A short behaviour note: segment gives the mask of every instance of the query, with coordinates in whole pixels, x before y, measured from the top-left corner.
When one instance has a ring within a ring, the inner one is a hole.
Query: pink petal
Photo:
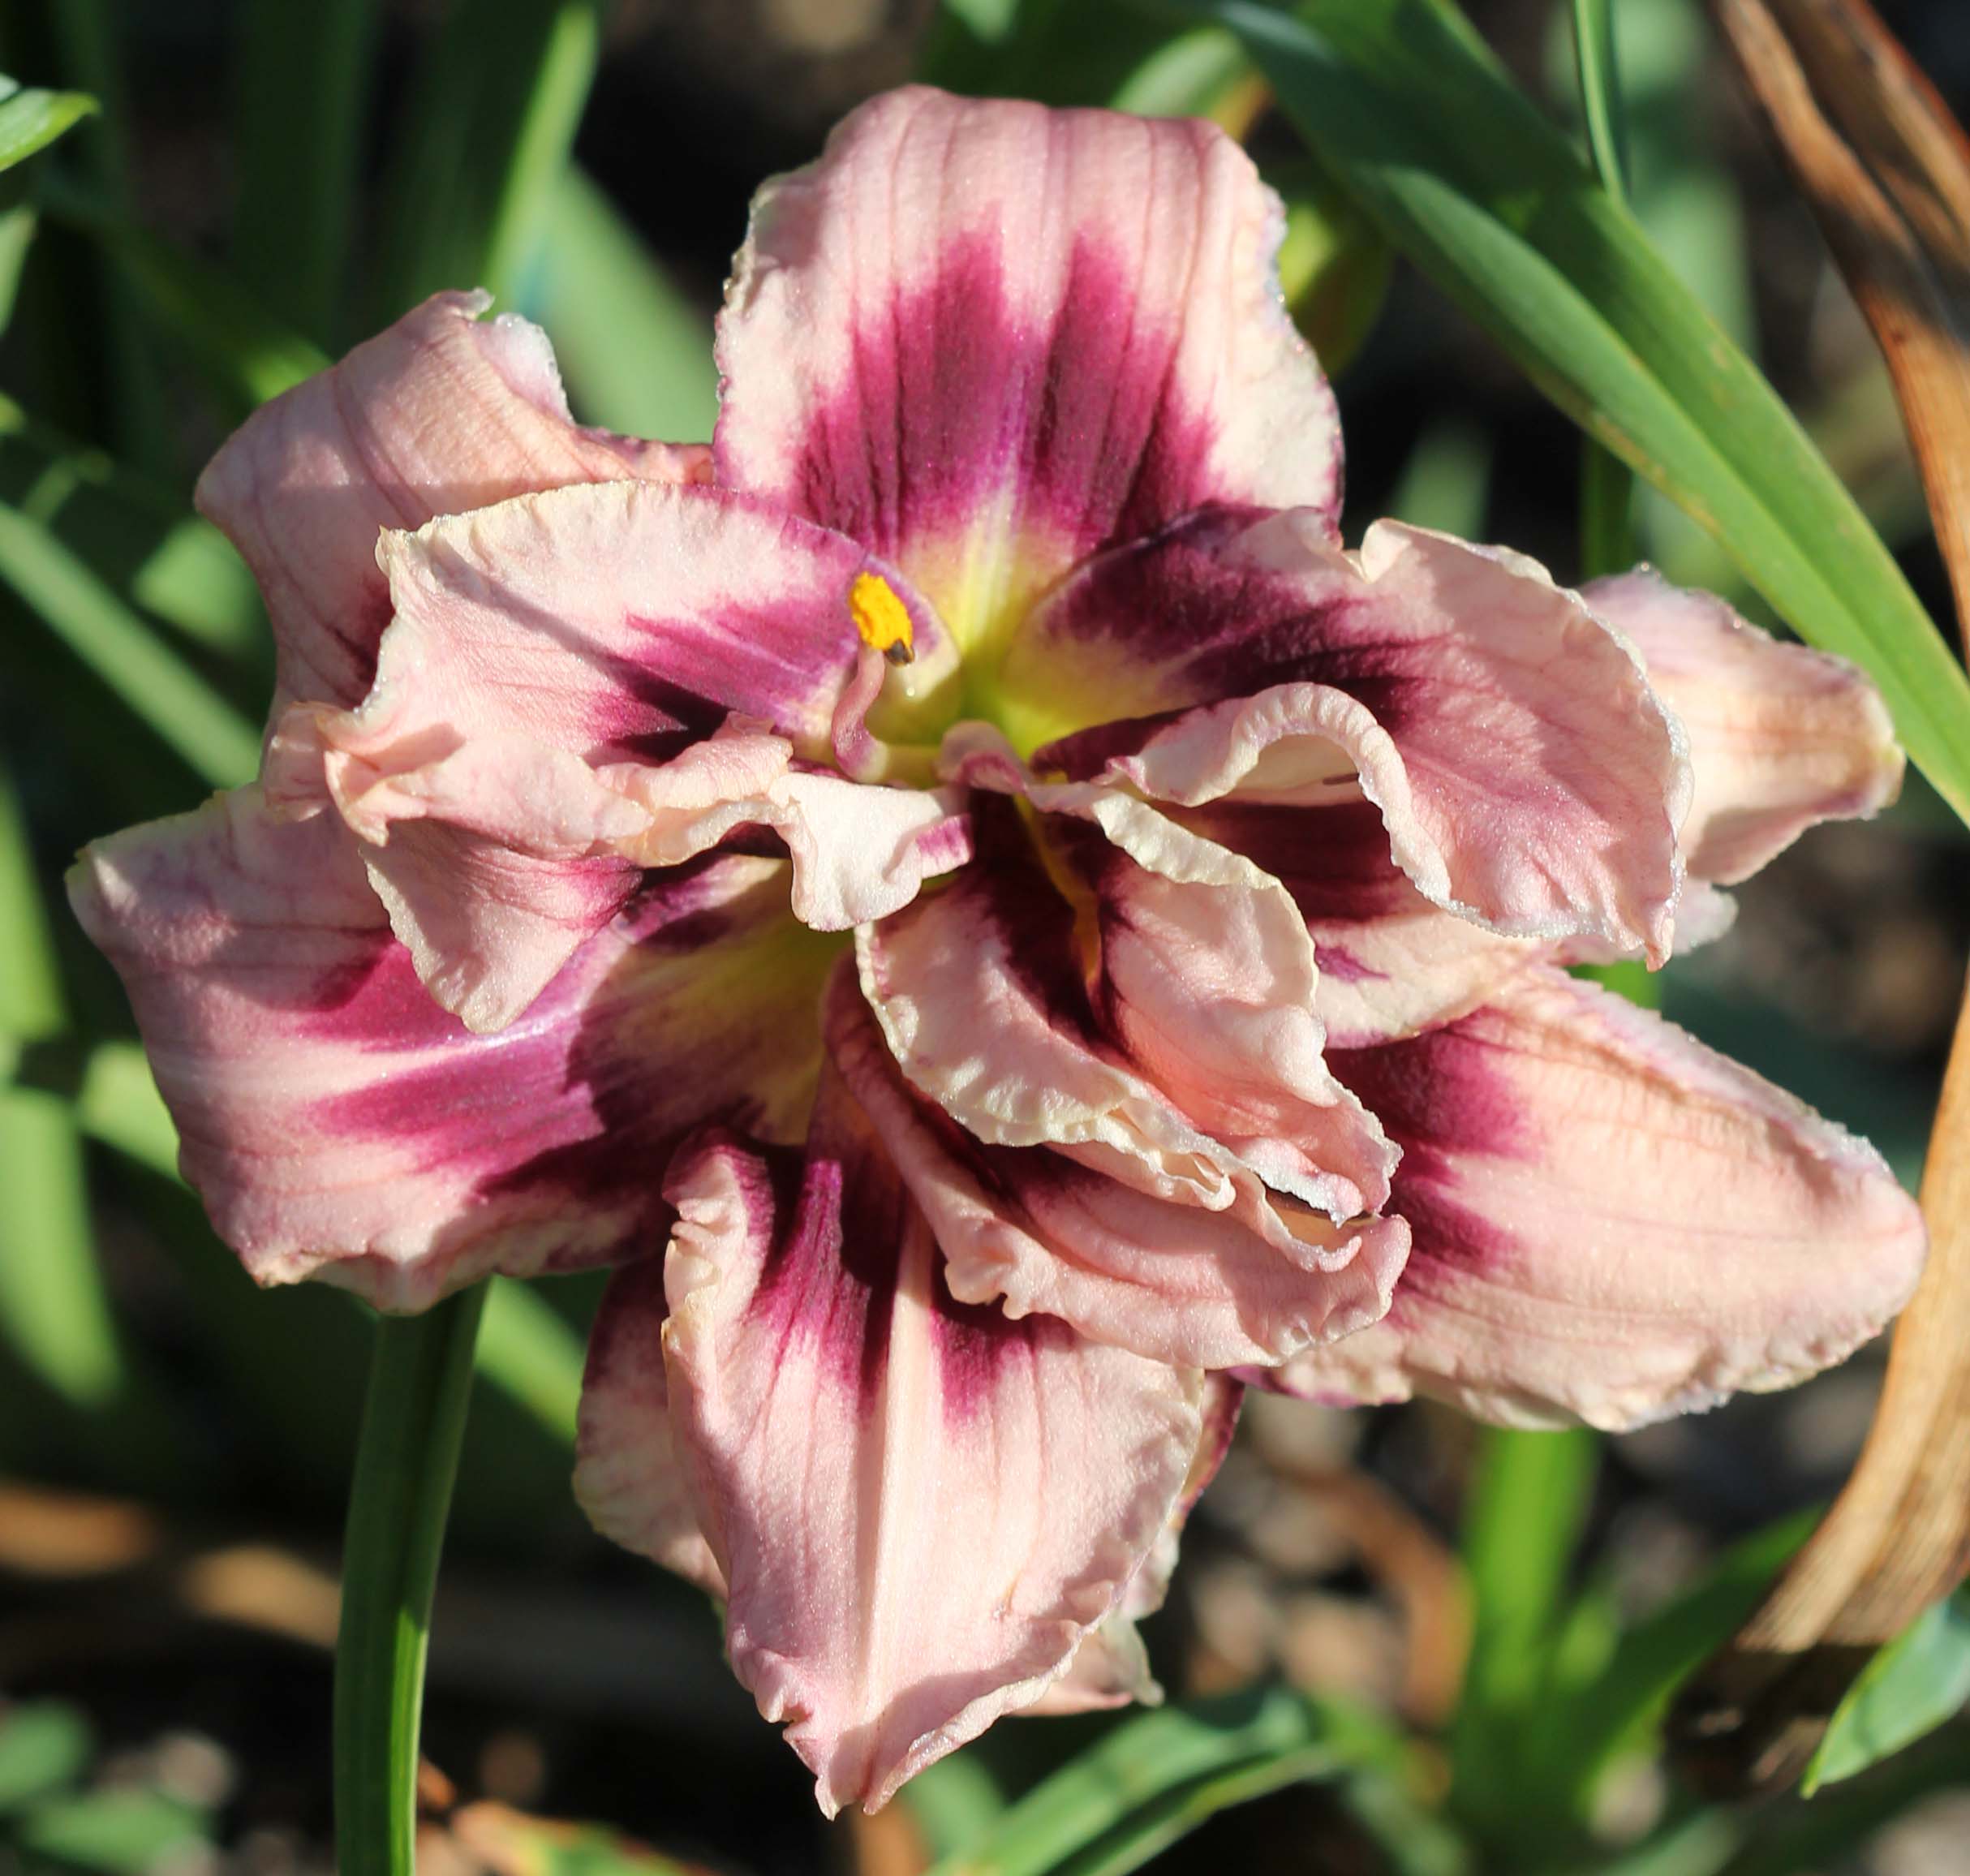
[[[1284,224],[1278,203],[1238,147],[1211,125],[953,97],[917,87],[876,97],[838,127],[819,161],[761,191],[720,324],[717,352],[727,385],[714,444],[720,481],[766,495],[884,553],[926,592],[968,648],[1002,627],[1039,587],[1094,547],[1138,536],[1205,501],[1338,509],[1340,440],[1331,394],[1281,305],[1273,260]]]
[[[1303,926],[1283,891],[1247,863],[1186,833],[1135,801],[1095,799],[1091,790],[1039,787],[1029,793],[1039,803],[1073,802],[1126,845],[1048,815],[1061,863],[1086,881],[1099,945],[1091,998],[1079,950],[1076,910],[1056,889],[1010,803],[985,799],[973,807],[978,860],[948,891],[858,934],[863,987],[905,1074],[975,1136],[996,1145],[1055,1147],[1156,1194],[1219,1209],[1234,1203],[1241,1169],[1302,1204],[1342,1220],[1381,1207],[1395,1156],[1379,1128],[1326,1069],[1313,1005],[1317,975]]]
[[[996,1311],[955,1303],[940,1279],[937,1247],[867,1121],[838,1091],[824,1092],[806,1159],[756,1152],[716,1134],[680,1156],[667,1187],[680,1216],[665,1264],[671,1315],[664,1335],[673,1435],[703,1527],[730,1587],[727,1637],[733,1670],[812,1770],[824,1811],[856,1801],[879,1808],[905,1780],[1013,1707],[1030,1702],[1066,1668],[1083,1636],[1114,1607],[1171,1514],[1202,1433],[1201,1377],[1085,1340],[1058,1321],[1009,1322]]]
[[[1184,1115],[1256,1171],[1270,1187],[1341,1219],[1383,1207],[1396,1155],[1378,1123],[1337,1081],[1323,1059],[1325,1035],[1318,1014],[1319,976],[1305,926],[1284,891],[1236,856],[1173,826],[1151,867],[1107,841],[1077,843],[1078,857],[1094,897],[1100,953],[1096,990],[1106,1026],[1138,1068]]]
[[[630,477],[673,483],[707,479],[709,454],[702,447],[643,443],[573,424],[549,346],[539,329],[510,314],[481,320],[491,299],[483,293],[446,293],[428,300],[333,367],[261,408],[218,452],[199,482],[197,504],[238,546],[265,594],[277,641],[279,696],[354,704],[370,686],[379,639],[391,614],[385,582],[375,562],[379,529],[418,527],[437,514],[460,513],[529,491]]]
[[[1294,1202],[1272,1195],[1249,1169],[1198,1134],[1194,1159],[1151,1152],[1116,1125],[1059,1148],[990,1144],[959,1126],[908,1083],[853,979],[841,973],[828,994],[824,1022],[831,1053],[857,1100],[871,1119],[943,1250],[951,1292],[969,1303],[1000,1301],[1008,1316],[1058,1315],[1088,1336],[1176,1366],[1214,1367],[1278,1363],[1317,1340],[1351,1333],[1383,1312],[1406,1251],[1407,1229],[1399,1220],[1369,1218],[1338,1225]],[[1010,999],[1004,1012],[980,1002],[979,1045],[1001,1022],[1028,1022]],[[1022,1127],[1027,1092],[1014,1091],[1007,1124]]]
[[[356,710],[297,704],[280,721],[268,780],[275,798],[303,811],[328,799],[363,841],[374,882],[432,995],[475,1030],[497,1030],[523,1010],[584,939],[616,915],[647,867],[677,864],[748,825],[772,829],[793,854],[795,910],[817,927],[842,928],[908,901],[925,873],[962,860],[963,829],[938,798],[793,772],[796,748],[828,749],[837,695],[855,668],[858,642],[847,597],[867,557],[844,538],[716,491],[624,482],[531,495],[383,540],[396,617],[381,646],[375,688]]]
[[[1582,599],[1637,645],[1653,686],[1681,721],[1688,737],[1695,794],[1680,838],[1692,875],[1729,885],[1754,872],[1812,824],[1825,820],[1870,816],[1896,797],[1904,764],[1886,707],[1871,680],[1848,661],[1799,645],[1783,643],[1744,622],[1720,599],[1671,586],[1650,570],[1641,570],[1586,587]]]
[[[1009,807],[974,796],[979,863],[967,893],[925,913],[944,949],[936,979],[878,987],[869,964],[887,940],[881,929],[863,939],[865,984],[907,1074],[981,1138],[1026,1144],[980,1121],[971,1092],[958,1096],[931,1072],[920,1074],[899,1026],[938,1001],[957,1025],[958,1048],[971,1041],[972,959],[1047,952],[1081,1007],[1082,1031],[1153,1086],[1155,1095],[1277,1190],[1340,1219],[1381,1207],[1394,1157],[1378,1125],[1324,1067],[1318,975],[1302,919],[1277,880],[1122,790],[1087,783],[1035,783],[996,730],[966,724],[946,736],[940,762],[957,784],[1013,797],[1045,811],[1038,826],[1057,869],[1077,880],[1092,953],[1084,973],[1074,911],[1059,896]],[[1021,1048],[1021,1022],[1008,1015],[993,1065],[977,1081],[985,1101],[1022,1080],[1050,1091],[1060,1086],[1061,1067],[1046,1068]],[[979,925],[975,934],[953,935],[948,922],[964,916]],[[1073,1136],[1056,1130],[1033,1137],[1065,1145]],[[957,1052],[949,1042],[929,1045],[929,1056]],[[1055,1019],[1051,1047],[1067,1046]],[[1082,976],[1093,978],[1090,1013]]]
[[[1150,1671],[1147,1654],[1136,1624],[1163,1607],[1178,1557],[1179,1539],[1190,1512],[1229,1450],[1244,1393],[1242,1383],[1226,1374],[1205,1375],[1204,1433],[1194,1456],[1184,1491],[1151,1551],[1137,1570],[1116,1608],[1085,1637],[1067,1672],[1023,1713],[1038,1717],[1110,1709],[1133,1702],[1159,1705],[1164,1695]]]
[[[71,880],[77,915],[124,978],[155,1075],[182,1136],[182,1165],[223,1238],[265,1284],[321,1275],[389,1309],[414,1310],[495,1268],[518,1276],[618,1259],[660,1233],[667,1216],[656,1191],[665,1156],[682,1131],[708,1117],[729,1117],[769,1138],[798,1137],[817,1072],[816,992],[834,949],[788,917],[784,864],[737,857],[651,880],[643,897],[582,948],[526,1017],[493,1039],[473,1036],[426,996],[368,884],[354,845],[333,815],[280,820],[245,790],[191,815],[119,834],[91,847]]]
[[[1312,942],[1320,974],[1313,1005],[1331,1049],[1369,1046],[1419,1033],[1476,1008],[1508,979],[1551,953],[1546,941],[1503,936],[1431,904],[1394,863],[1379,809],[1366,799],[1319,808],[1244,799],[1236,793],[1198,808],[1168,811],[1196,833],[1241,854],[1277,880],[1293,899]],[[1683,939],[1690,890],[1678,908],[1677,940]]]
[[[1659,962],[1667,953],[1680,872],[1675,839],[1689,786],[1678,736],[1625,644],[1529,560],[1393,523],[1377,523],[1353,562],[1297,517],[1280,514],[1250,525],[1209,518],[1084,567],[1034,614],[1007,660],[1003,681],[1011,692],[1043,681],[1058,695],[1076,695],[1077,669],[1106,665],[1109,717],[1191,708],[1164,725],[1114,726],[1040,750],[1035,763],[1129,783],[1157,800],[1195,807],[1227,798],[1316,811],[1365,797],[1379,807],[1396,863],[1430,902],[1506,936],[1547,940],[1585,935]],[[1306,841],[1323,839],[1321,822],[1309,820]]]
[[[574,1495],[600,1534],[684,1577],[721,1601],[727,1595],[725,1578],[702,1530],[673,1439],[661,1339],[667,1314],[662,1257],[648,1255],[628,1264],[612,1276],[593,1323],[581,1392],[574,1478]]]
[[[1534,1426],[1582,1421],[1613,1431],[1716,1403],[1735,1391],[1780,1388],[1840,1360],[1884,1326],[1908,1297],[1925,1254],[1921,1216],[1871,1148],[1751,1074],[1620,999],[1543,967],[1513,980],[1486,1009],[1418,1039],[1337,1058],[1336,1066],[1404,1147],[1392,1203],[1411,1222],[1415,1246],[1387,1317],[1360,1335],[1302,1357],[1282,1377],[1291,1389],[1330,1399],[1391,1400],[1425,1392],[1486,1418]]]

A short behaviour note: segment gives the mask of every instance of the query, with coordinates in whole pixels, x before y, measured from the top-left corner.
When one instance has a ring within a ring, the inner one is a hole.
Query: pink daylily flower
[[[470,295],[441,295],[248,422],[207,471],[200,499],[259,575],[280,643],[279,687],[259,785],[92,848],[74,877],[78,914],[119,969],[213,1220],[262,1282],[318,1276],[404,1310],[481,1277],[617,1263],[590,1351],[576,1486],[597,1526],[723,1598],[733,1669],[815,1772],[821,1805],[870,1805],[1000,1715],[1154,1697],[1134,1621],[1161,1600],[1181,1529],[1253,1381],[1336,1401],[1439,1396],[1492,1420],[1620,1427],[1804,1377],[1879,1331],[1910,1293],[1924,1252],[1918,1215],[1871,1149],[1667,1024],[1568,975],[1575,961],[1669,953],[1722,927],[1731,884],[1821,819],[1873,812],[1895,794],[1902,761],[1867,680],[1641,572],[1570,592],[1524,557],[1385,523],[1344,549],[1334,401],[1277,295],[1278,204],[1215,129],[906,90],[857,110],[814,166],[762,192],[718,328],[725,399],[710,450],[631,442],[574,425],[542,336]]]

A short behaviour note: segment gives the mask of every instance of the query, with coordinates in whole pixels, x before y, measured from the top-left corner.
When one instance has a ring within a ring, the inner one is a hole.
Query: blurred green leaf
[[[158,326],[170,333],[200,365],[234,415],[242,414],[325,368],[329,361],[318,349],[286,325],[235,277],[123,218],[80,191],[60,187],[48,191],[45,204],[49,215],[93,240]]]
[[[1253,66],[1236,37],[1224,29],[1208,27],[1178,35],[1159,45],[1125,78],[1108,101],[1112,109],[1144,116],[1211,116],[1228,93],[1254,80]]]
[[[1628,159],[1624,113],[1620,90],[1612,0],[1572,0],[1572,13],[1583,122],[1593,167],[1603,188],[1617,199],[1626,198]]]
[[[88,566],[48,530],[15,510],[0,505],[0,579],[144,723],[213,786],[227,786],[249,780],[258,767],[260,738],[253,726],[164,643]]]
[[[0,333],[3,333],[11,324],[25,265],[38,226],[38,217],[31,203],[23,201],[0,209]]]
[[[1624,111],[1619,83],[1611,0],[1572,0],[1572,14],[1581,111],[1594,170],[1603,188],[1617,200],[1626,200],[1628,166]],[[1580,574],[1582,581],[1624,570],[1635,562],[1633,472],[1598,441],[1583,438],[1580,496]]]
[[[474,1347],[487,1292],[481,1284],[410,1317],[378,1317],[347,1516],[342,1567],[342,1599],[336,1653],[333,1723],[334,1837],[340,1876],[415,1876],[415,1797],[424,1673],[431,1606],[470,1400]]]
[[[1099,104],[1112,99],[1172,37],[1168,19],[1115,0],[970,0],[970,4],[942,6],[922,42],[918,73],[927,81],[964,94],[1026,97],[1049,105]]]
[[[1599,1435],[1585,1428],[1548,1432],[1487,1429],[1465,1521],[1462,1551],[1471,1587],[1475,1624],[1460,1723],[1490,1730],[1499,1714],[1524,1706],[1540,1686],[1573,1557],[1589,1511],[1599,1460]]]
[[[342,302],[376,21],[376,0],[244,0],[238,9],[235,75],[236,168],[239,181],[231,249],[234,267],[266,304],[322,345],[338,339],[337,310]]]
[[[111,1788],[47,1801],[29,1810],[19,1821],[16,1835],[27,1852],[106,1876],[144,1876],[211,1839],[209,1821],[204,1812],[162,1792],[134,1788]]]
[[[494,1278],[490,1284],[475,1355],[477,1370],[529,1412],[548,1433],[572,1446],[574,1438],[584,1358],[583,1341],[568,1323],[528,1285],[506,1278]]]
[[[7,170],[49,145],[83,118],[97,110],[96,100],[84,93],[24,88],[11,77],[0,75],[0,170]]]
[[[1660,1009],[1662,1001],[1663,985],[1660,971],[1650,971],[1641,960],[1628,959],[1603,965],[1589,965],[1573,967],[1573,975],[1599,984],[1643,1008]]]
[[[1844,1697],[1804,1776],[1801,1790],[1809,1797],[1822,1787],[1855,1775],[1949,1721],[1970,1702],[1970,1595],[1960,1591],[1932,1607],[1894,1642],[1879,1650]]]
[[[97,1263],[80,1136],[67,1104],[54,1093],[14,1084],[10,1054],[20,1044],[57,1035],[66,1021],[52,939],[11,772],[0,764],[0,1330],[40,1379],[75,1405],[95,1408],[113,1398],[123,1383],[122,1366]]]
[[[1745,1840],[1747,1828],[1744,1819],[1721,1809],[1698,1809],[1672,1820],[1637,1847],[1595,1866],[1594,1876],[1717,1876]]]
[[[1122,1723],[1003,1813],[979,1839],[938,1865],[933,1876],[1121,1876],[1189,1832],[1218,1810],[1288,1784],[1331,1776],[1387,1750],[1383,1741],[1310,1700],[1280,1689],[1164,1708]]]
[[[157,1088],[148,1061],[140,1045],[126,1042],[106,1042],[97,1045],[88,1055],[75,1100],[75,1119],[86,1134],[118,1150],[140,1164],[172,1178],[178,1177],[179,1141],[174,1125]]]
[[[408,128],[383,192],[388,215],[379,322],[386,322],[439,289],[483,285],[506,301],[516,295],[552,218],[574,136],[592,80],[600,36],[600,0],[458,0],[426,54],[406,119]]]
[[[1802,637],[1861,662],[1884,691],[1909,752],[1964,817],[1970,818],[1970,683],[1861,514],[1766,383],[1655,253],[1633,218],[1595,183],[1564,137],[1524,99],[1448,0],[1308,0],[1293,15],[1246,0],[1191,0],[1190,8],[1237,31],[1308,144],[1432,281],[1496,338],[1546,394],[1712,530]]]
[[[900,1795],[932,1858],[949,1858],[982,1839],[1006,1808],[1006,1796],[979,1754],[961,1749],[937,1761],[907,1783]]]
[[[1422,432],[1404,464],[1391,499],[1391,516],[1413,524],[1471,538],[1482,534],[1487,509],[1491,463],[1490,441],[1473,424],[1455,419],[1439,419]]]
[[[102,451],[83,449],[0,394],[0,498],[42,525],[126,600],[150,613],[204,650],[217,655],[237,677],[242,694],[263,699],[272,682],[271,640],[256,587],[243,562],[212,523],[185,511],[183,497],[117,463]]]
[[[678,293],[643,242],[600,187],[578,168],[570,166],[558,181],[534,281],[536,310],[553,339],[578,416],[626,434],[689,442],[709,438],[716,411],[718,383],[710,317]]]
[[[71,325],[80,324],[80,357],[101,380],[102,434],[127,460],[162,471],[171,457],[161,378],[145,326],[127,286],[99,254],[90,257],[87,274],[63,282],[59,316]],[[71,87],[92,96],[101,107],[79,127],[71,150],[109,213],[127,219],[134,200],[126,126],[130,122],[119,36],[121,8],[114,10],[109,0],[53,0],[41,9],[59,54],[62,74]],[[67,296],[71,287],[81,289],[73,301]],[[45,174],[37,179],[45,185],[54,179]]]
[[[74,1782],[87,1767],[95,1746],[92,1731],[82,1710],[64,1701],[45,1700],[17,1703],[0,1710],[0,1814],[10,1814]]]
[[[1820,1508],[1812,1508],[1764,1528],[1730,1548],[1698,1583],[1623,1633],[1600,1672],[1591,1680],[1562,1691],[1551,1689],[1538,1710],[1527,1757],[1540,1788],[1584,1818],[1603,1775],[1615,1760],[1650,1745],[1676,1688],[1688,1674],[1735,1631],[1818,1521]]]

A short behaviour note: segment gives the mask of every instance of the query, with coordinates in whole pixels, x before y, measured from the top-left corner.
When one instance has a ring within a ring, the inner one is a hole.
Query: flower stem
[[[379,1318],[346,1517],[334,1689],[334,1809],[339,1876],[411,1876],[419,1723],[431,1603],[469,1401],[474,1347],[486,1292],[481,1284],[415,1316]]]

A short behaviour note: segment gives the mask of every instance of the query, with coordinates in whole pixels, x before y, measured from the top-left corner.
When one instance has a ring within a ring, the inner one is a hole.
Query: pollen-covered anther
[[[903,600],[881,575],[865,570],[857,575],[848,594],[849,609],[862,640],[895,665],[908,665],[914,657],[914,630],[909,612]]]

